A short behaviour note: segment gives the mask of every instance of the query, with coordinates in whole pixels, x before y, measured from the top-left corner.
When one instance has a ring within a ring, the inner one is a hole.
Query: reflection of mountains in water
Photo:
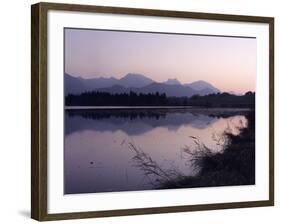
[[[126,133],[130,136],[136,135],[140,135],[157,127],[165,127],[171,130],[177,130],[182,126],[186,126],[188,125],[194,128],[203,129],[212,123],[216,121],[221,117],[229,117],[231,116],[245,114],[243,111],[216,111],[198,110],[176,109],[140,109],[136,110],[121,109],[117,110],[65,110],[65,135],[84,130],[107,131],[112,131],[112,132],[120,130]]]

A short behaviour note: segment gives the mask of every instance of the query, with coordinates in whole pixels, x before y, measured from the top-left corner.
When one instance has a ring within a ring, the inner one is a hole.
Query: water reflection
[[[182,153],[182,148],[186,146],[191,148],[194,147],[194,142],[190,136],[194,136],[204,142],[207,146],[213,150],[221,150],[223,145],[217,144],[216,138],[220,136],[226,130],[231,133],[238,134],[240,128],[247,126],[247,120],[243,114],[243,111],[213,111],[199,110],[173,109],[127,110],[67,110],[65,114],[65,194],[136,190],[154,189],[155,187],[153,183],[136,165],[133,159],[135,155],[133,151],[128,148],[131,143],[147,154],[162,167],[168,169],[172,167],[185,175],[194,175],[196,171],[193,170],[187,158]]]

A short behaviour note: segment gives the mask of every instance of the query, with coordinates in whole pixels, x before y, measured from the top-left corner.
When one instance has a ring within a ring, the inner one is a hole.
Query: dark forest
[[[219,93],[206,95],[202,96],[198,95],[195,95],[191,97],[167,97],[165,93],[150,93],[146,94],[140,93],[138,94],[134,92],[113,94],[105,92],[99,92],[94,91],[90,92],[85,92],[81,94],[76,95],[72,94],[67,95],[65,99],[65,105],[68,106],[191,106],[214,107],[245,107],[250,108],[254,107],[255,103],[255,93],[249,91],[243,95],[235,95],[227,93]]]

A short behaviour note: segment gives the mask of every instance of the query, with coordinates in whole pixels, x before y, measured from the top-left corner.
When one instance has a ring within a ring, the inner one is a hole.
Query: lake
[[[195,175],[198,171],[192,166],[191,157],[184,149],[195,150],[197,146],[196,141],[204,145],[214,152],[221,152],[227,141],[223,133],[228,132],[236,135],[240,133],[240,129],[247,127],[247,120],[245,116],[247,109],[217,109],[195,108],[119,108],[71,108],[65,109],[64,187],[65,194],[106,192],[148,190],[161,188],[156,176],[147,172],[143,165],[145,159],[151,162],[164,172],[168,173],[174,172],[189,176]]]

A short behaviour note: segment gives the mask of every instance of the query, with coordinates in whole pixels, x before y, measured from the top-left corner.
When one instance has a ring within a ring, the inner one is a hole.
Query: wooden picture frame
[[[31,218],[41,221],[67,219],[73,219],[103,217],[147,214],[209,210],[235,208],[240,208],[266,206],[274,206],[274,18],[269,17],[231,15],[176,11],[155,10],[149,9],[127,8],[81,5],[49,3],[39,3],[31,6],[31,26],[32,30],[31,35],[31,56],[32,60],[31,69],[31,75],[32,79],[31,84],[32,89],[31,94],[31,113],[32,127],[31,132],[32,136],[31,147],[31,187]],[[47,53],[48,47],[48,11],[58,11],[76,12],[87,13],[101,13],[114,15],[149,16],[154,17],[198,19],[212,21],[222,21],[248,23],[267,24],[269,27],[269,92],[269,144],[269,148],[268,199],[266,200],[244,201],[238,202],[199,204],[190,205],[172,206],[119,209],[112,210],[92,211],[53,213],[48,213],[48,107],[48,57]]]

